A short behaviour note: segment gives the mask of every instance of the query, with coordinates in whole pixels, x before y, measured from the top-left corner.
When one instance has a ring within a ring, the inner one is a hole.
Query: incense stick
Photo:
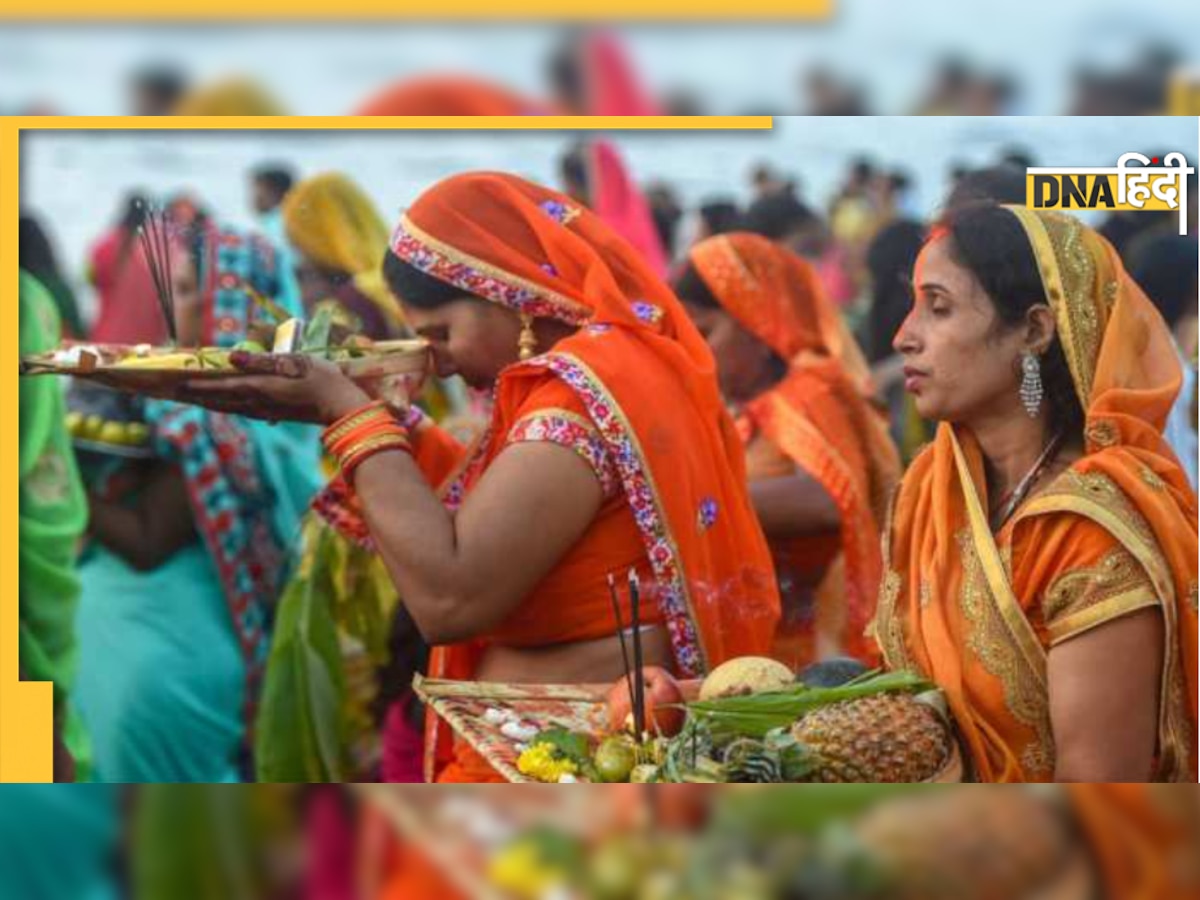
[[[634,651],[635,687],[636,692],[634,706],[638,742],[640,743],[646,733],[645,708],[645,687],[643,667],[643,658],[641,634],[640,593],[636,571],[630,568],[628,577],[629,583]]]
[[[157,229],[161,247],[161,262],[162,276],[165,292],[165,301],[164,306],[169,318],[169,329],[172,341],[177,344],[178,339],[174,297],[174,287],[170,254],[169,222],[165,211],[160,211],[158,220]]]
[[[614,614],[616,620],[618,636],[622,655],[623,667],[631,704],[634,704],[634,687],[629,655],[625,638],[623,619],[620,608],[620,602],[616,586],[615,577],[610,573],[607,578]]]
[[[166,214],[148,209],[142,224],[137,231],[160,308],[163,315],[172,344],[178,344],[177,325],[174,313],[173,285]]]

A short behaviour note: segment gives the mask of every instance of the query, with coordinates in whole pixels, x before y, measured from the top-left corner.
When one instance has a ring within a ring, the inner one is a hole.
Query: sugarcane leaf
[[[327,307],[323,307],[316,310],[304,329],[301,342],[301,352],[325,351],[329,349],[330,338],[333,325],[333,311]]]
[[[281,306],[273,300],[263,295],[248,283],[242,282],[245,292],[257,309],[277,325],[291,318],[290,314]]]
[[[847,684],[835,687],[811,687],[799,684],[774,692],[688,703],[689,714],[705,722],[717,740],[726,740],[735,734],[761,738],[774,729],[788,726],[806,713],[823,706],[890,692],[922,693],[932,687],[924,678],[912,672],[896,671],[883,673],[876,672]]]

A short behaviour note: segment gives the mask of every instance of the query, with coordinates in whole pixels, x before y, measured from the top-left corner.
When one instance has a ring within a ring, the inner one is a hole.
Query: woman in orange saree
[[[941,423],[934,443],[914,461],[897,494],[885,540],[885,576],[875,628],[888,664],[920,670],[946,692],[978,781],[1134,782],[1196,780],[1197,554],[1196,498],[1160,431],[1182,378],[1167,328],[1106,240],[1070,216],[1011,207],[979,206],[957,211],[936,231],[917,262],[914,306],[895,340],[906,361],[906,384],[923,416]]]
[[[536,682],[611,681],[623,672],[607,578],[635,568],[653,602],[646,639],[648,653],[684,677],[698,677],[729,657],[768,653],[780,612],[769,551],[746,492],[743,450],[720,400],[712,354],[677,299],[635,252],[597,217],[562,195],[512,176],[481,172],[448,178],[422,195],[400,221],[384,271],[416,332],[431,340],[439,375],[461,374],[472,385],[493,387],[496,399],[489,428],[436,495],[408,452],[378,452],[353,469],[353,483],[369,532],[415,622],[435,649],[430,674],[437,677]],[[192,398],[228,409],[270,398],[276,409],[305,406],[327,423],[353,413],[369,399],[331,367],[307,361],[288,372],[249,378],[235,391],[219,385],[194,385]],[[499,777],[478,757],[435,726],[428,742],[428,777],[442,781],[496,781]],[[238,357],[248,371],[275,372],[270,357]],[[438,431],[426,426],[415,443],[418,455]]]
[[[752,496],[773,551],[785,609],[774,655],[796,668],[836,653],[848,653],[867,662],[875,659],[875,647],[863,634],[872,616],[882,574],[878,525],[900,473],[898,455],[887,432],[887,421],[873,403],[868,367],[858,347],[835,310],[824,298],[815,272],[805,261],[765,238],[746,232],[711,237],[692,248],[676,288],[716,353],[723,388],[746,449]],[[794,499],[781,516],[778,499],[784,490]]]

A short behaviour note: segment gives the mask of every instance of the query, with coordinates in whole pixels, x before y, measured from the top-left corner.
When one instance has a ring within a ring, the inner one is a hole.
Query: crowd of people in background
[[[747,231],[775,241],[815,266],[824,291],[852,327],[873,367],[880,392],[892,405],[893,434],[908,458],[923,441],[924,431],[902,415],[892,339],[910,301],[908,279],[927,228],[915,207],[913,178],[903,170],[862,155],[849,160],[843,181],[826,204],[806,195],[797,178],[763,163],[747,173],[747,185],[686,208],[670,182],[658,181],[643,186],[649,219],[622,223],[626,234],[636,230],[638,247],[664,273],[685,258],[690,247],[718,234]],[[63,337],[104,342],[159,342],[166,336],[153,302],[153,283],[145,260],[136,246],[136,234],[151,200],[138,191],[129,196],[110,230],[97,238],[86,261],[65,267],[57,258],[49,228],[31,211],[21,217],[21,266],[49,291],[61,321]],[[311,249],[320,229],[318,211],[340,204],[365,209],[372,204],[355,185],[339,175],[320,176],[298,185],[290,166],[268,161],[248,175],[248,191],[257,229],[272,243],[293,290],[307,299],[336,296],[367,335],[382,337],[396,330],[380,283],[357,286],[354,279],[373,265],[370,258],[318,258]],[[1117,213],[1100,224],[1100,232],[1117,248],[1176,333],[1184,359],[1195,355],[1194,241],[1179,235],[1171,215]],[[1010,147],[985,166],[951,165],[946,208],[984,200],[1024,204],[1027,168],[1037,163],[1029,152]],[[605,201],[587,183],[620,176],[621,166],[603,146],[579,144],[563,156],[560,171],[564,191],[590,205]],[[180,83],[157,69],[138,84],[148,115],[162,99],[177,100]],[[161,200],[185,217],[204,221],[210,214],[185,192]],[[94,297],[92,320],[86,324],[77,296],[80,267]],[[373,233],[366,247],[382,246],[385,226],[374,211],[360,218]],[[1192,175],[1189,216],[1195,221],[1197,196]],[[330,248],[346,245],[333,238]]]
[[[686,86],[666,87],[657,93],[651,106],[624,109],[621,114],[713,115],[720,114],[855,116],[894,114],[933,116],[998,116],[1030,114],[1020,74],[982,65],[952,53],[931,64],[919,93],[901,108],[884,108],[874,96],[872,86],[830,64],[809,65],[797,78],[794,102],[780,105],[750,105],[742,109],[718,109],[694,89]],[[479,115],[510,109],[518,114],[583,113],[597,98],[588,96],[579,72],[579,50],[596,41],[593,33],[570,33],[549,55],[543,71],[547,98],[523,97],[504,84],[492,83],[470,73],[414,75],[382,89],[345,114]],[[1084,116],[1163,115],[1168,110],[1173,83],[1188,66],[1188,57],[1167,41],[1146,42],[1126,63],[1115,65],[1079,64],[1062,92],[1069,98],[1060,114]],[[234,71],[214,80],[198,80],[183,67],[165,61],[142,63],[129,74],[126,86],[126,114],[145,116],[176,115],[280,115],[293,112],[263,84]],[[66,114],[72,112],[51,102],[39,102],[11,112],[30,115]],[[473,96],[465,103],[457,87],[471,86]],[[608,100],[628,100],[620,92]]]

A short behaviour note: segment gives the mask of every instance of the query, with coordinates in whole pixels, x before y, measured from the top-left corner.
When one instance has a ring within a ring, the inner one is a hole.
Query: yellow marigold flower
[[[517,764],[518,771],[522,774],[544,783],[558,783],[561,776],[578,774],[579,769],[576,763],[569,759],[558,757],[556,749],[552,744],[543,742],[535,744],[524,751],[519,758]]]

